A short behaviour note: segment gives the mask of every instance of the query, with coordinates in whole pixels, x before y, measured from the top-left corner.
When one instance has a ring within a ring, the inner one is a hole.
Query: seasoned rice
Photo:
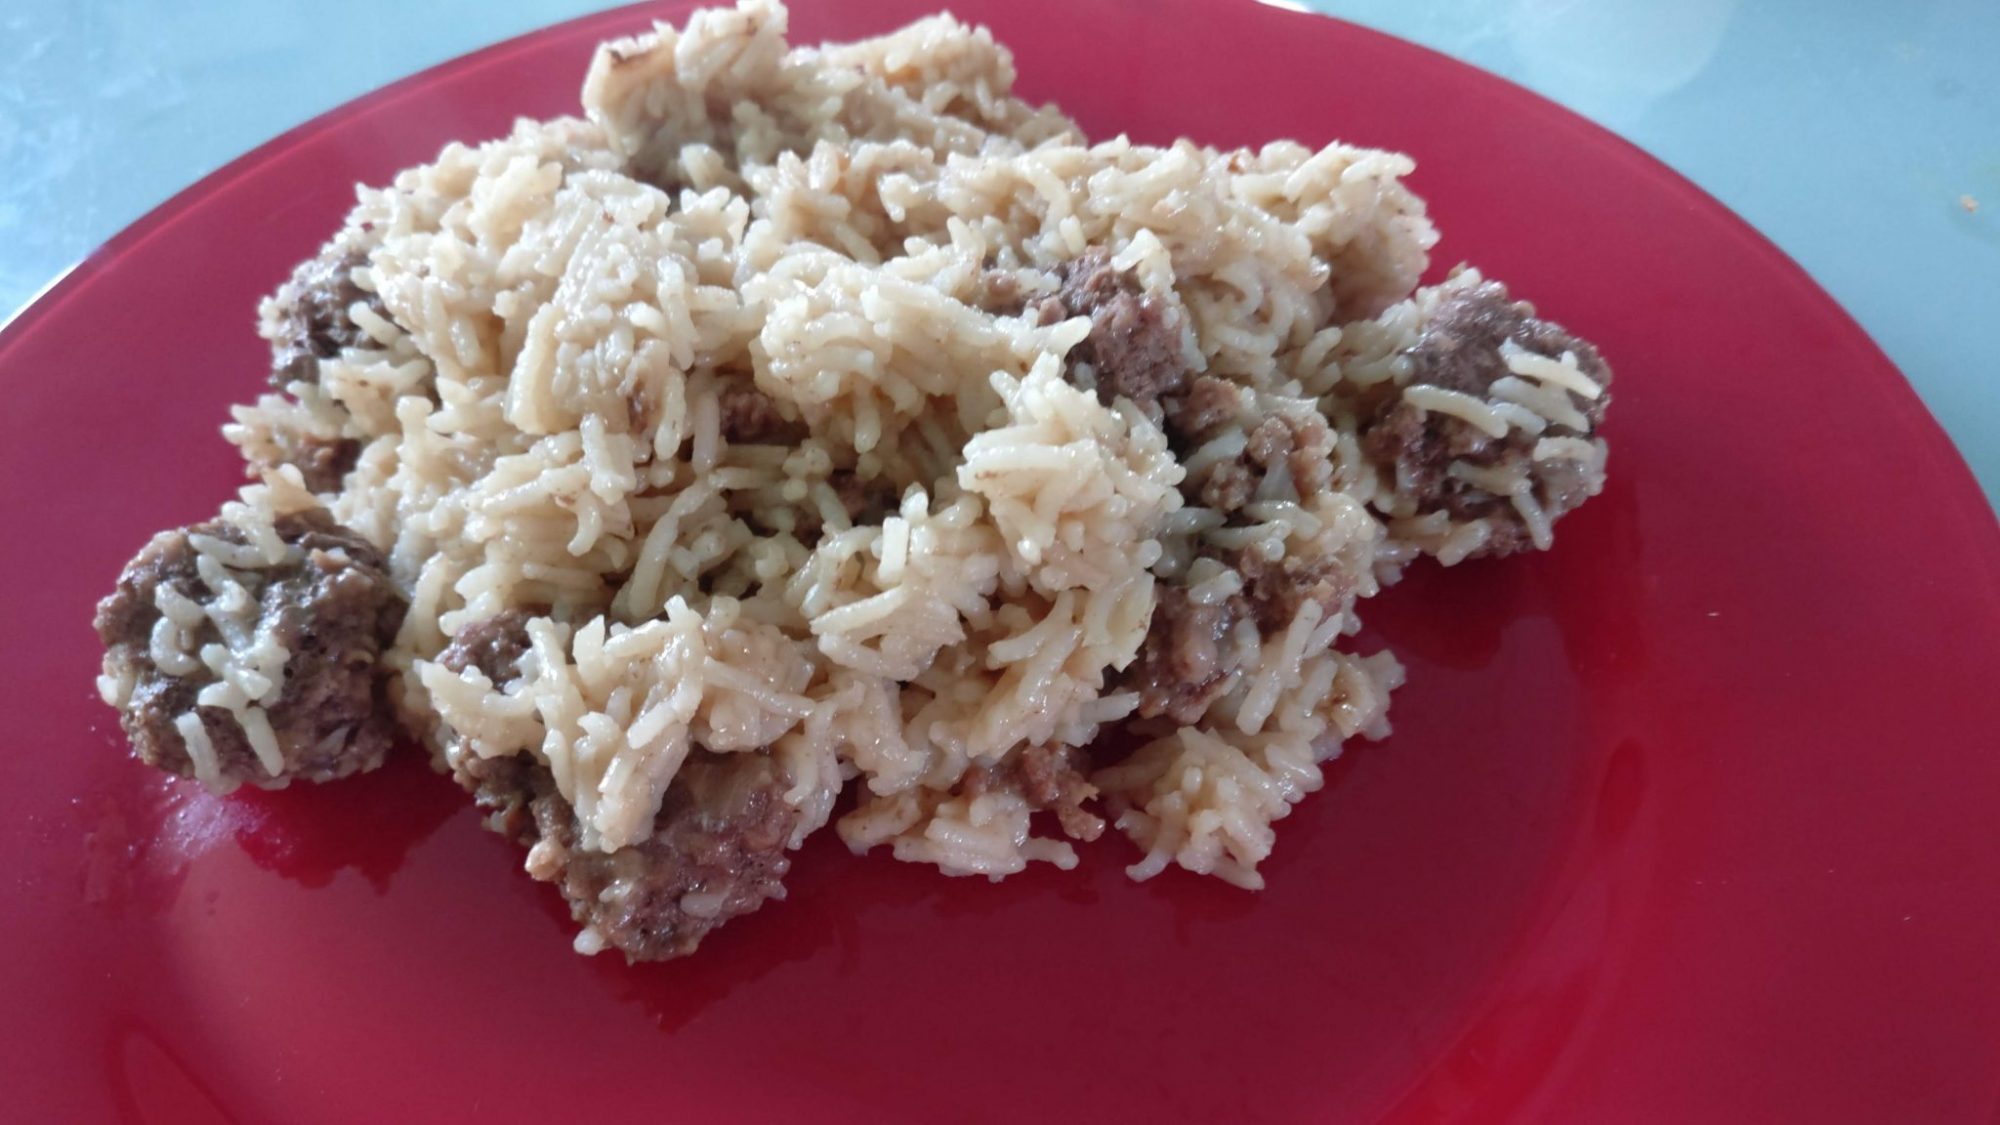
[[[1551,543],[1555,518],[1601,486],[1606,369],[1587,344],[1552,353],[1525,328],[1485,344],[1498,376],[1451,386],[1418,381],[1437,334],[1466,302],[1506,296],[1471,269],[1418,289],[1436,235],[1400,153],[1282,141],[1240,150],[1088,139],[1061,112],[1017,99],[1011,56],[985,32],[941,15],[862,44],[793,47],[776,0],[746,0],[600,47],[583,85],[583,117],[518,122],[504,138],[447,148],[359,200],[316,263],[346,263],[346,333],[288,367],[225,428],[258,478],[228,510],[244,541],[198,543],[216,587],[283,546],[269,530],[281,515],[318,509],[377,548],[408,610],[379,664],[400,723],[462,779],[503,758],[535,765],[575,820],[567,851],[617,854],[647,842],[685,762],[761,754],[777,763],[791,847],[828,824],[843,789],[856,801],[832,828],[849,847],[988,878],[1077,860],[1040,763],[1118,726],[1137,750],[1061,777],[1138,847],[1134,879],[1175,865],[1254,889],[1281,820],[1353,737],[1382,738],[1401,669],[1389,653],[1354,651],[1355,606],[1425,553],[1443,562]],[[208,657],[185,648],[190,622],[230,619],[218,692],[268,767],[257,783],[286,781],[259,706],[286,660],[227,606],[166,591],[150,668],[169,676]],[[511,669],[441,657],[457,638],[514,613],[522,623]],[[304,268],[261,308],[262,330],[283,357],[318,275]],[[580,904],[580,949],[636,949]],[[135,665],[107,658],[106,700],[130,708]],[[182,723],[198,776],[214,784],[200,722]]]

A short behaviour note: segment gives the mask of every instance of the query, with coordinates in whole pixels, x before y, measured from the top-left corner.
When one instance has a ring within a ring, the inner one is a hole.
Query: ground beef
[[[360,441],[350,438],[325,439],[307,438],[298,442],[284,462],[298,467],[307,488],[317,494],[338,490],[345,476],[356,464],[362,445]]]
[[[1445,470],[1455,457],[1483,451],[1484,444],[1458,440],[1467,435],[1485,438],[1483,433],[1455,419],[1430,415],[1422,409],[1398,402],[1361,431],[1360,442],[1364,452],[1374,460],[1387,463],[1395,470],[1394,487],[1414,499],[1420,508],[1438,507],[1448,500],[1452,485]]]
[[[1067,307],[1058,296],[1045,296],[1036,300],[1031,304],[1024,304],[1033,314],[1032,319],[1037,326],[1046,327],[1059,323],[1072,315]]]
[[[1246,442],[1245,457],[1261,468],[1270,468],[1286,458],[1294,447],[1290,428],[1279,417],[1269,417],[1248,432]]]
[[[272,384],[280,389],[294,381],[317,382],[319,361],[338,355],[343,348],[365,345],[372,338],[352,320],[350,309],[360,302],[382,317],[388,315],[379,295],[362,289],[353,279],[353,270],[368,264],[367,256],[359,251],[329,251],[300,265],[279,295],[281,334],[274,342]]]
[[[1233,562],[1244,581],[1244,596],[1255,614],[1259,630],[1266,638],[1287,629],[1306,602],[1317,602],[1322,608],[1321,620],[1346,612],[1357,587],[1353,577],[1333,559],[1289,555],[1275,563],[1266,560],[1255,547],[1240,550]]]
[[[1439,300],[1409,353],[1412,384],[1428,384],[1484,398],[1492,383],[1510,373],[1499,349],[1509,339],[1527,350],[1553,358],[1572,351],[1580,370],[1602,385],[1610,382],[1610,370],[1595,347],[1554,323],[1537,318],[1532,303],[1511,300],[1504,284],[1485,280],[1477,285],[1458,288]],[[1594,424],[1601,419],[1604,397],[1592,403],[1578,403]]]
[[[1220,462],[1211,467],[1195,486],[1196,498],[1201,505],[1222,512],[1234,512],[1247,505],[1255,494],[1258,477],[1241,458]]]
[[[1131,271],[1114,269],[1110,254],[1101,248],[1090,250],[1060,268],[1061,287],[1055,300],[1066,317],[1087,316],[1092,321],[1089,335],[1069,354],[1072,363],[1087,364],[1094,371],[1097,395],[1107,406],[1120,396],[1130,398],[1152,417],[1159,418],[1165,401],[1184,393],[1190,373],[1182,356],[1180,335],[1165,301],[1144,291]]]
[[[1459,520],[1491,519],[1494,531],[1479,554],[1502,555],[1531,547],[1532,540],[1507,496],[1496,496],[1450,476],[1447,469],[1456,460],[1483,467],[1525,467],[1534,483],[1536,498],[1552,521],[1593,495],[1597,480],[1571,460],[1531,461],[1531,451],[1538,437],[1516,429],[1500,440],[1456,417],[1426,412],[1398,398],[1387,399],[1360,431],[1363,453],[1392,472],[1395,490],[1412,500],[1419,514],[1442,510]],[[1494,382],[1510,373],[1499,349],[1508,339],[1524,349],[1552,358],[1573,352],[1579,369],[1603,387],[1609,385],[1612,374],[1596,348],[1554,323],[1535,317],[1533,305],[1511,300],[1503,284],[1487,281],[1442,296],[1409,352],[1412,385],[1430,385],[1485,398]],[[1588,402],[1573,394],[1568,397],[1594,431],[1611,399],[1608,393]],[[1550,425],[1547,436],[1589,436],[1565,426]]]
[[[519,660],[531,648],[526,626],[535,614],[526,609],[510,609],[490,618],[461,627],[437,658],[437,662],[451,672],[461,673],[470,668],[478,668],[494,686],[505,686],[517,676]]]
[[[1087,763],[1081,751],[1069,746],[1032,745],[1023,749],[1018,756],[1021,792],[1035,808],[1054,811],[1066,835],[1084,841],[1096,840],[1104,828],[1104,821],[1086,809],[1086,803],[1098,796],[1098,790],[1086,780],[1084,769]]]
[[[527,754],[485,759],[469,753],[455,755],[454,776],[488,813],[487,826],[531,848],[528,868],[535,877],[555,884],[569,902],[573,918],[632,960],[660,960],[691,954],[710,931],[783,895],[782,879],[789,867],[788,845],[800,813],[782,798],[791,781],[774,759],[763,753],[714,754],[697,749],[682,766],[666,792],[650,839],[607,853],[580,848],[578,822],[571,804],[558,792],[548,768]]]
[[[1308,499],[1330,487],[1335,437],[1323,417],[1316,412],[1279,413],[1268,416],[1248,433],[1244,451],[1234,459],[1218,462],[1184,483],[1192,501],[1227,514],[1241,509],[1254,498],[1267,476],[1283,467],[1301,499]]]
[[[1020,794],[1034,809],[1053,812],[1067,837],[1089,842],[1100,836],[1106,823],[1085,806],[1100,793],[1086,778],[1087,760],[1083,752],[1071,746],[1032,744],[997,766],[975,765],[968,770],[962,783],[962,792],[975,797],[992,790],[1011,789]]]
[[[254,477],[289,464],[297,468],[307,489],[316,493],[334,492],[339,489],[347,473],[353,469],[363,448],[363,443],[353,438],[327,437],[281,429],[272,433],[270,445],[246,452],[248,462],[247,471]]]
[[[1059,268],[1061,286],[1057,296],[1043,298],[1033,306],[1038,323],[1048,324],[1068,317],[1089,316],[1091,332],[1070,354],[1071,362],[1093,370],[1098,397],[1107,405],[1124,396],[1165,427],[1176,450],[1184,456],[1240,419],[1245,405],[1242,389],[1222,377],[1191,372],[1182,356],[1179,335],[1166,302],[1142,289],[1132,271],[1114,269],[1109,252],[1094,248]],[[1231,513],[1250,503],[1268,474],[1283,464],[1303,499],[1330,486],[1335,439],[1324,418],[1315,411],[1268,417],[1251,432],[1249,446],[1238,459],[1219,463],[1183,483],[1189,502]]]
[[[975,280],[969,303],[984,311],[1002,316],[1016,316],[1027,307],[1027,296],[1018,274],[1012,271],[997,269],[989,267],[981,272]]]
[[[1211,438],[1227,424],[1235,420],[1242,407],[1242,389],[1235,384],[1213,375],[1201,374],[1190,380],[1186,395],[1171,401],[1167,413],[1168,430],[1190,449]]]
[[[796,445],[806,437],[806,429],[800,423],[786,419],[780,411],[775,401],[763,392],[751,386],[732,386],[719,393],[720,429],[724,439],[732,444]]]
[[[186,676],[166,675],[150,659],[150,634],[159,616],[154,592],[163,584],[200,603],[213,596],[197,572],[193,534],[243,544],[248,536],[220,519],[157,535],[122,572],[115,591],[98,605],[94,626],[107,649],[106,672],[134,683],[120,720],[137,757],[172,774],[191,777],[194,769],[173,720],[194,708],[218,754],[221,787],[303,778],[322,782],[377,765],[397,737],[379,657],[392,641],[407,607],[388,576],[381,555],[361,537],[317,511],[277,519],[279,537],[299,549],[293,559],[269,570],[240,572],[258,603],[258,630],[268,632],[290,653],[280,694],[266,709],[284,760],[276,779],[266,772],[230,711],[196,704],[197,693],[216,678],[205,665]],[[203,623],[196,646],[223,642],[213,623]]]
[[[538,806],[555,805],[575,819],[572,807],[557,791],[551,771],[540,761],[527,752],[487,758],[459,748],[449,754],[453,779],[474,797],[477,807],[486,814],[483,823],[489,829],[521,845],[532,847],[541,837],[537,813]],[[573,822],[569,830],[572,836],[575,830]]]
[[[1156,586],[1156,604],[1139,656],[1123,673],[1122,687],[1141,694],[1137,712],[1142,719],[1163,716],[1182,725],[1195,725],[1222,691],[1235,667],[1235,650],[1227,641],[1235,623],[1252,610],[1240,596],[1215,605],[1196,604],[1181,587]]]
[[[1300,497],[1310,497],[1326,489],[1330,485],[1335,438],[1323,417],[1315,412],[1310,414],[1273,414],[1251,432],[1246,450],[1249,461],[1265,474],[1276,471],[1281,464],[1289,473]]]

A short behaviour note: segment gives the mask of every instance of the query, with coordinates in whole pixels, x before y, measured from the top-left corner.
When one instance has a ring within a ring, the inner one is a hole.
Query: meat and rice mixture
[[[212,521],[158,535],[129,566],[96,618],[107,652],[101,685],[141,759],[219,791],[369,770],[403,736],[422,743],[572,904],[580,950],[655,959],[691,952],[711,929],[782,894],[791,850],[829,824],[848,846],[998,879],[1038,860],[1064,867],[1108,826],[1137,844],[1136,879],[1174,864],[1254,889],[1280,820],[1351,737],[1384,735],[1396,660],[1349,650],[1357,604],[1423,554],[1445,563],[1550,546],[1553,522],[1601,488],[1609,369],[1596,351],[1471,269],[1417,289],[1435,233],[1396,153],[1278,141],[1253,151],[1088,141],[1060,112],[1013,98],[1010,56],[983,31],[941,16],[857,45],[791,48],[776,0],[750,0],[599,48],[583,87],[584,117],[530,122],[362,191],[344,226],[261,307],[273,386],[225,427],[256,479]],[[1131,750],[1115,761],[1086,751],[1112,726]]]

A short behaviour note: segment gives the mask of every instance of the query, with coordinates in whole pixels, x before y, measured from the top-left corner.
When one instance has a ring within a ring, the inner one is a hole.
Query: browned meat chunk
[[[807,431],[803,425],[785,418],[774,400],[761,391],[749,386],[735,386],[723,390],[719,395],[721,434],[726,441],[733,444],[766,444],[793,445],[804,439]]]
[[[1535,498],[1551,521],[1593,496],[1601,479],[1569,459],[1530,460],[1537,437],[1515,428],[1500,440],[1457,417],[1427,412],[1399,398],[1386,400],[1360,434],[1363,452],[1393,473],[1393,488],[1413,502],[1419,513],[1444,510],[1457,520],[1492,518],[1495,530],[1478,554],[1503,555],[1533,546],[1531,536],[1507,496],[1490,493],[1447,472],[1456,460],[1482,468],[1523,468],[1530,476]],[[1613,374],[1596,348],[1554,323],[1535,317],[1533,305],[1511,300],[1504,286],[1490,280],[1443,296],[1409,352],[1412,385],[1430,385],[1485,398],[1494,382],[1510,373],[1499,349],[1508,340],[1529,351],[1553,358],[1573,352],[1579,370],[1601,386],[1609,386]],[[1558,423],[1549,425],[1545,436],[1588,437],[1602,420],[1611,395],[1589,400],[1565,391],[1568,400],[1587,422],[1585,431]]]
[[[1011,789],[1021,795],[1033,808],[1054,813],[1066,836],[1087,842],[1099,838],[1105,821],[1088,810],[1087,803],[1098,796],[1099,790],[1088,782],[1085,771],[1088,764],[1083,753],[1072,746],[1032,744],[997,766],[976,765],[967,771],[961,788],[973,797],[995,790]]]
[[[1242,406],[1242,391],[1237,385],[1212,375],[1202,374],[1191,379],[1186,395],[1170,403],[1167,416],[1170,428],[1190,444],[1198,444],[1209,439],[1226,424],[1235,419]]]
[[[1094,373],[1098,398],[1108,405],[1121,396],[1131,399],[1151,416],[1160,417],[1162,399],[1170,399],[1184,392],[1190,373],[1181,353],[1179,333],[1163,300],[1142,290],[1132,272],[1113,269],[1109,252],[1093,248],[1061,269],[1062,285],[1057,300],[1067,316],[1089,316],[1091,332],[1071,353],[1071,362],[1089,365]]]
[[[362,446],[358,440],[346,438],[332,440],[306,439],[297,444],[286,461],[298,468],[307,488],[316,493],[330,492],[339,488],[345,476],[357,462]]]
[[[1494,381],[1510,373],[1499,349],[1509,338],[1524,349],[1554,358],[1566,351],[1574,352],[1579,369],[1602,385],[1610,381],[1610,371],[1597,349],[1555,323],[1537,318],[1532,303],[1511,300],[1504,284],[1487,281],[1461,288],[1439,301],[1409,354],[1412,384],[1427,384],[1483,397]],[[1604,398],[1582,406],[1593,423],[1601,420]]]
[[[1245,452],[1246,457],[1259,467],[1267,469],[1284,460],[1293,449],[1291,430],[1284,421],[1276,417],[1269,417],[1249,432]]]
[[[1241,459],[1233,459],[1215,464],[1200,481],[1197,487],[1197,497],[1201,505],[1223,512],[1234,512],[1247,505],[1255,494],[1259,476]]]
[[[1322,608],[1321,621],[1348,611],[1357,588],[1354,579],[1332,559],[1289,556],[1274,563],[1265,559],[1255,548],[1241,550],[1233,562],[1244,580],[1244,593],[1254,610],[1260,632],[1267,637],[1288,628],[1304,604],[1316,601]]]
[[[494,617],[462,627],[437,658],[438,663],[454,673],[461,673],[470,668],[478,668],[494,686],[504,686],[515,678],[520,658],[529,650],[530,643],[526,627],[533,614],[523,609],[510,609]]]
[[[1066,835],[1084,841],[1096,840],[1104,828],[1104,821],[1086,809],[1085,804],[1099,795],[1097,788],[1089,783],[1084,773],[1085,759],[1078,749],[1066,746],[1033,745],[1021,750],[1018,761],[1021,792],[1035,808],[1054,811]]]
[[[1141,693],[1137,713],[1142,718],[1164,716],[1185,726],[1198,722],[1227,685],[1229,676],[1235,671],[1235,652],[1227,640],[1236,622],[1250,609],[1239,597],[1217,605],[1197,605],[1181,587],[1157,586],[1156,605],[1139,656],[1124,674],[1124,686]]]
[[[1299,498],[1306,499],[1327,489],[1331,483],[1335,438],[1322,415],[1286,412],[1272,414],[1250,431],[1243,454],[1231,460],[1219,462],[1187,481],[1185,487],[1194,501],[1224,513],[1234,512],[1250,502],[1271,474],[1284,470]]]
[[[1248,460],[1266,476],[1282,467],[1289,473],[1300,497],[1309,497],[1327,488],[1331,480],[1334,437],[1324,418],[1315,412],[1310,415],[1276,414],[1268,418],[1251,432],[1246,450]]]
[[[345,348],[366,345],[371,337],[352,320],[351,308],[359,302],[386,319],[387,313],[379,295],[362,289],[353,278],[354,269],[368,264],[367,255],[354,251],[336,253],[331,250],[300,265],[288,283],[280,290],[282,335],[274,342],[272,384],[281,389],[292,381],[317,382],[319,361],[339,354]]]
[[[1469,426],[1446,427],[1447,419],[1433,418],[1414,406],[1398,403],[1362,430],[1360,438],[1363,449],[1375,461],[1389,463],[1395,469],[1395,487],[1425,507],[1445,500],[1446,468],[1453,458],[1448,441],[1467,433],[1485,437]]]
[[[238,650],[266,636],[288,653],[279,694],[264,708],[283,761],[275,775],[260,762],[244,729],[228,709],[197,704],[198,693],[218,678],[206,663],[182,657],[190,667],[174,675],[156,665],[150,640],[163,614],[156,601],[162,587],[198,604],[218,597],[199,574],[194,536],[205,536],[238,546],[249,540],[241,529],[220,519],[157,535],[125,569],[114,592],[98,605],[94,626],[106,647],[105,674],[134,752],[140,759],[178,776],[193,777],[196,769],[175,721],[193,711],[216,754],[214,788],[226,791],[243,782],[270,786],[296,778],[327,781],[379,764],[397,736],[378,658],[392,641],[406,609],[379,553],[360,536],[317,512],[278,518],[275,530],[292,549],[284,561],[272,567],[230,570],[251,598],[227,637],[211,615],[193,627],[186,653],[199,653],[210,644]]]
[[[1017,315],[1026,307],[1027,298],[1018,275],[1013,272],[989,267],[975,279],[970,303],[985,311],[1005,316]]]
[[[1286,419],[1287,424],[1293,426],[1291,433],[1293,444],[1287,455],[1287,464],[1295,486],[1301,497],[1310,497],[1332,487],[1334,469],[1333,460],[1336,437],[1322,416],[1315,415],[1302,426],[1294,425],[1291,419]]]
[[[1060,298],[1055,296],[1047,296],[1036,299],[1030,307],[1033,312],[1033,319],[1037,326],[1046,327],[1060,322],[1068,318],[1071,314]]]
[[[470,753],[454,753],[454,776],[488,813],[488,827],[532,848],[528,868],[536,878],[556,884],[569,902],[573,918],[632,960],[662,960],[692,953],[708,933],[733,918],[755,911],[768,899],[783,898],[782,879],[789,869],[788,845],[800,814],[782,798],[790,781],[775,760],[762,753],[714,754],[698,750],[684,763],[666,793],[650,839],[609,853],[581,849],[575,811],[556,789],[551,773],[536,759],[523,755],[484,759]]]
[[[360,440],[278,429],[272,433],[270,444],[246,451],[249,475],[256,476],[284,465],[291,465],[297,468],[306,487],[317,494],[338,490],[346,474],[354,468],[363,447]]]
[[[332,441],[316,441],[305,443],[298,452],[299,456],[292,463],[298,466],[308,488],[316,493],[337,490],[347,472],[356,465],[362,445],[358,440],[345,438]]]

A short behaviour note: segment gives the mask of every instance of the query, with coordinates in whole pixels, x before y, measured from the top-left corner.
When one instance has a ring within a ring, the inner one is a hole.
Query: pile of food
[[[1397,662],[1347,650],[1357,604],[1423,554],[1445,563],[1550,545],[1552,523],[1602,486],[1607,369],[1596,351],[1471,269],[1417,289],[1436,235],[1396,153],[1276,142],[1254,151],[1087,141],[1061,113],[1014,98],[1012,60],[985,32],[940,16],[861,44],[793,48],[775,0],[747,0],[599,48],[583,87],[585,118],[530,122],[364,190],[342,229],[261,308],[273,387],[225,427],[256,479],[212,521],[160,534],[131,563],[96,618],[107,649],[101,685],[141,759],[219,791],[370,770],[399,742],[420,741],[572,904],[579,950],[657,959],[690,952],[711,929],[781,894],[790,851],[829,823],[849,847],[998,879],[1038,860],[1066,867],[1108,824],[1138,845],[1137,879],[1174,864],[1254,889],[1280,820],[1350,737],[1382,735]]]

